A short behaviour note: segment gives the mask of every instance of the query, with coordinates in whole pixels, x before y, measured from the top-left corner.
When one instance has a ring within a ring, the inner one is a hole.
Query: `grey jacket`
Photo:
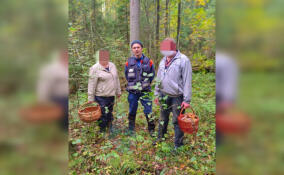
[[[155,96],[157,96],[161,93],[171,96],[176,96],[183,95],[183,101],[188,103],[191,101],[192,85],[191,83],[192,79],[192,70],[190,61],[187,56],[186,56],[178,51],[176,55],[173,59],[171,64],[170,65],[167,69],[165,69],[166,57],[164,57],[161,61],[159,65],[157,76],[158,83],[155,88]]]

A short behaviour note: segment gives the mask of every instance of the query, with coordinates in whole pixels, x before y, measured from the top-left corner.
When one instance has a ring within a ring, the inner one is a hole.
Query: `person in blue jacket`
[[[143,48],[143,44],[138,40],[134,40],[131,44],[131,48],[133,56],[129,57],[126,63],[125,68],[125,75],[127,82],[127,86],[126,90],[128,91],[129,113],[128,117],[129,123],[129,130],[132,134],[135,130],[135,124],[136,114],[138,106],[139,99],[144,108],[144,113],[146,117],[148,125],[148,131],[152,137],[155,129],[154,119],[151,114],[152,112],[152,102],[149,98],[147,94],[151,91],[151,83],[155,75],[155,71],[153,61],[147,57],[142,53]]]

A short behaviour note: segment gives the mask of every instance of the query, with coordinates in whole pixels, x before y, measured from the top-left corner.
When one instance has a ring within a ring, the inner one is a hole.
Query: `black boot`
[[[128,117],[129,123],[129,130],[132,134],[135,130],[135,121],[136,115],[130,115],[129,113]]]
[[[155,125],[154,120],[152,114],[149,118],[148,115],[146,115],[146,117],[148,125],[148,130],[151,137],[154,137],[155,127]]]
[[[112,133],[114,132],[113,129],[112,121],[111,120],[108,124],[109,132]]]

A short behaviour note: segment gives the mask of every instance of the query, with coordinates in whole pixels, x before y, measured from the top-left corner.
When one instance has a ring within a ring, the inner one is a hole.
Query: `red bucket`
[[[251,122],[248,116],[245,114],[241,112],[233,112],[229,113],[222,113],[224,114],[217,113],[216,116],[216,125],[217,131],[218,131],[224,134],[238,134],[247,133],[251,125]]]
[[[197,133],[198,129],[199,119],[197,115],[195,113],[191,106],[190,105],[190,109],[194,112],[193,113],[189,113],[183,114],[182,113],[184,109],[185,108],[182,108],[178,117],[178,123],[180,128],[184,133],[193,134]]]
[[[21,109],[20,112],[20,116],[25,120],[34,123],[42,123],[55,121],[61,119],[63,116],[63,110],[59,105],[47,103],[39,103]]]

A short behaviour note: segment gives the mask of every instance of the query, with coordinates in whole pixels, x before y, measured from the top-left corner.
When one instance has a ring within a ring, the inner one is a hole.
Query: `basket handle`
[[[190,104],[189,103],[189,107],[192,111],[195,116],[195,112]],[[182,113],[185,109],[183,106],[180,112],[180,116]]]
[[[91,104],[96,103],[96,104],[98,103],[94,101],[92,102],[86,102],[82,105],[79,107],[80,112],[82,110],[82,106],[83,107],[88,104]]]

